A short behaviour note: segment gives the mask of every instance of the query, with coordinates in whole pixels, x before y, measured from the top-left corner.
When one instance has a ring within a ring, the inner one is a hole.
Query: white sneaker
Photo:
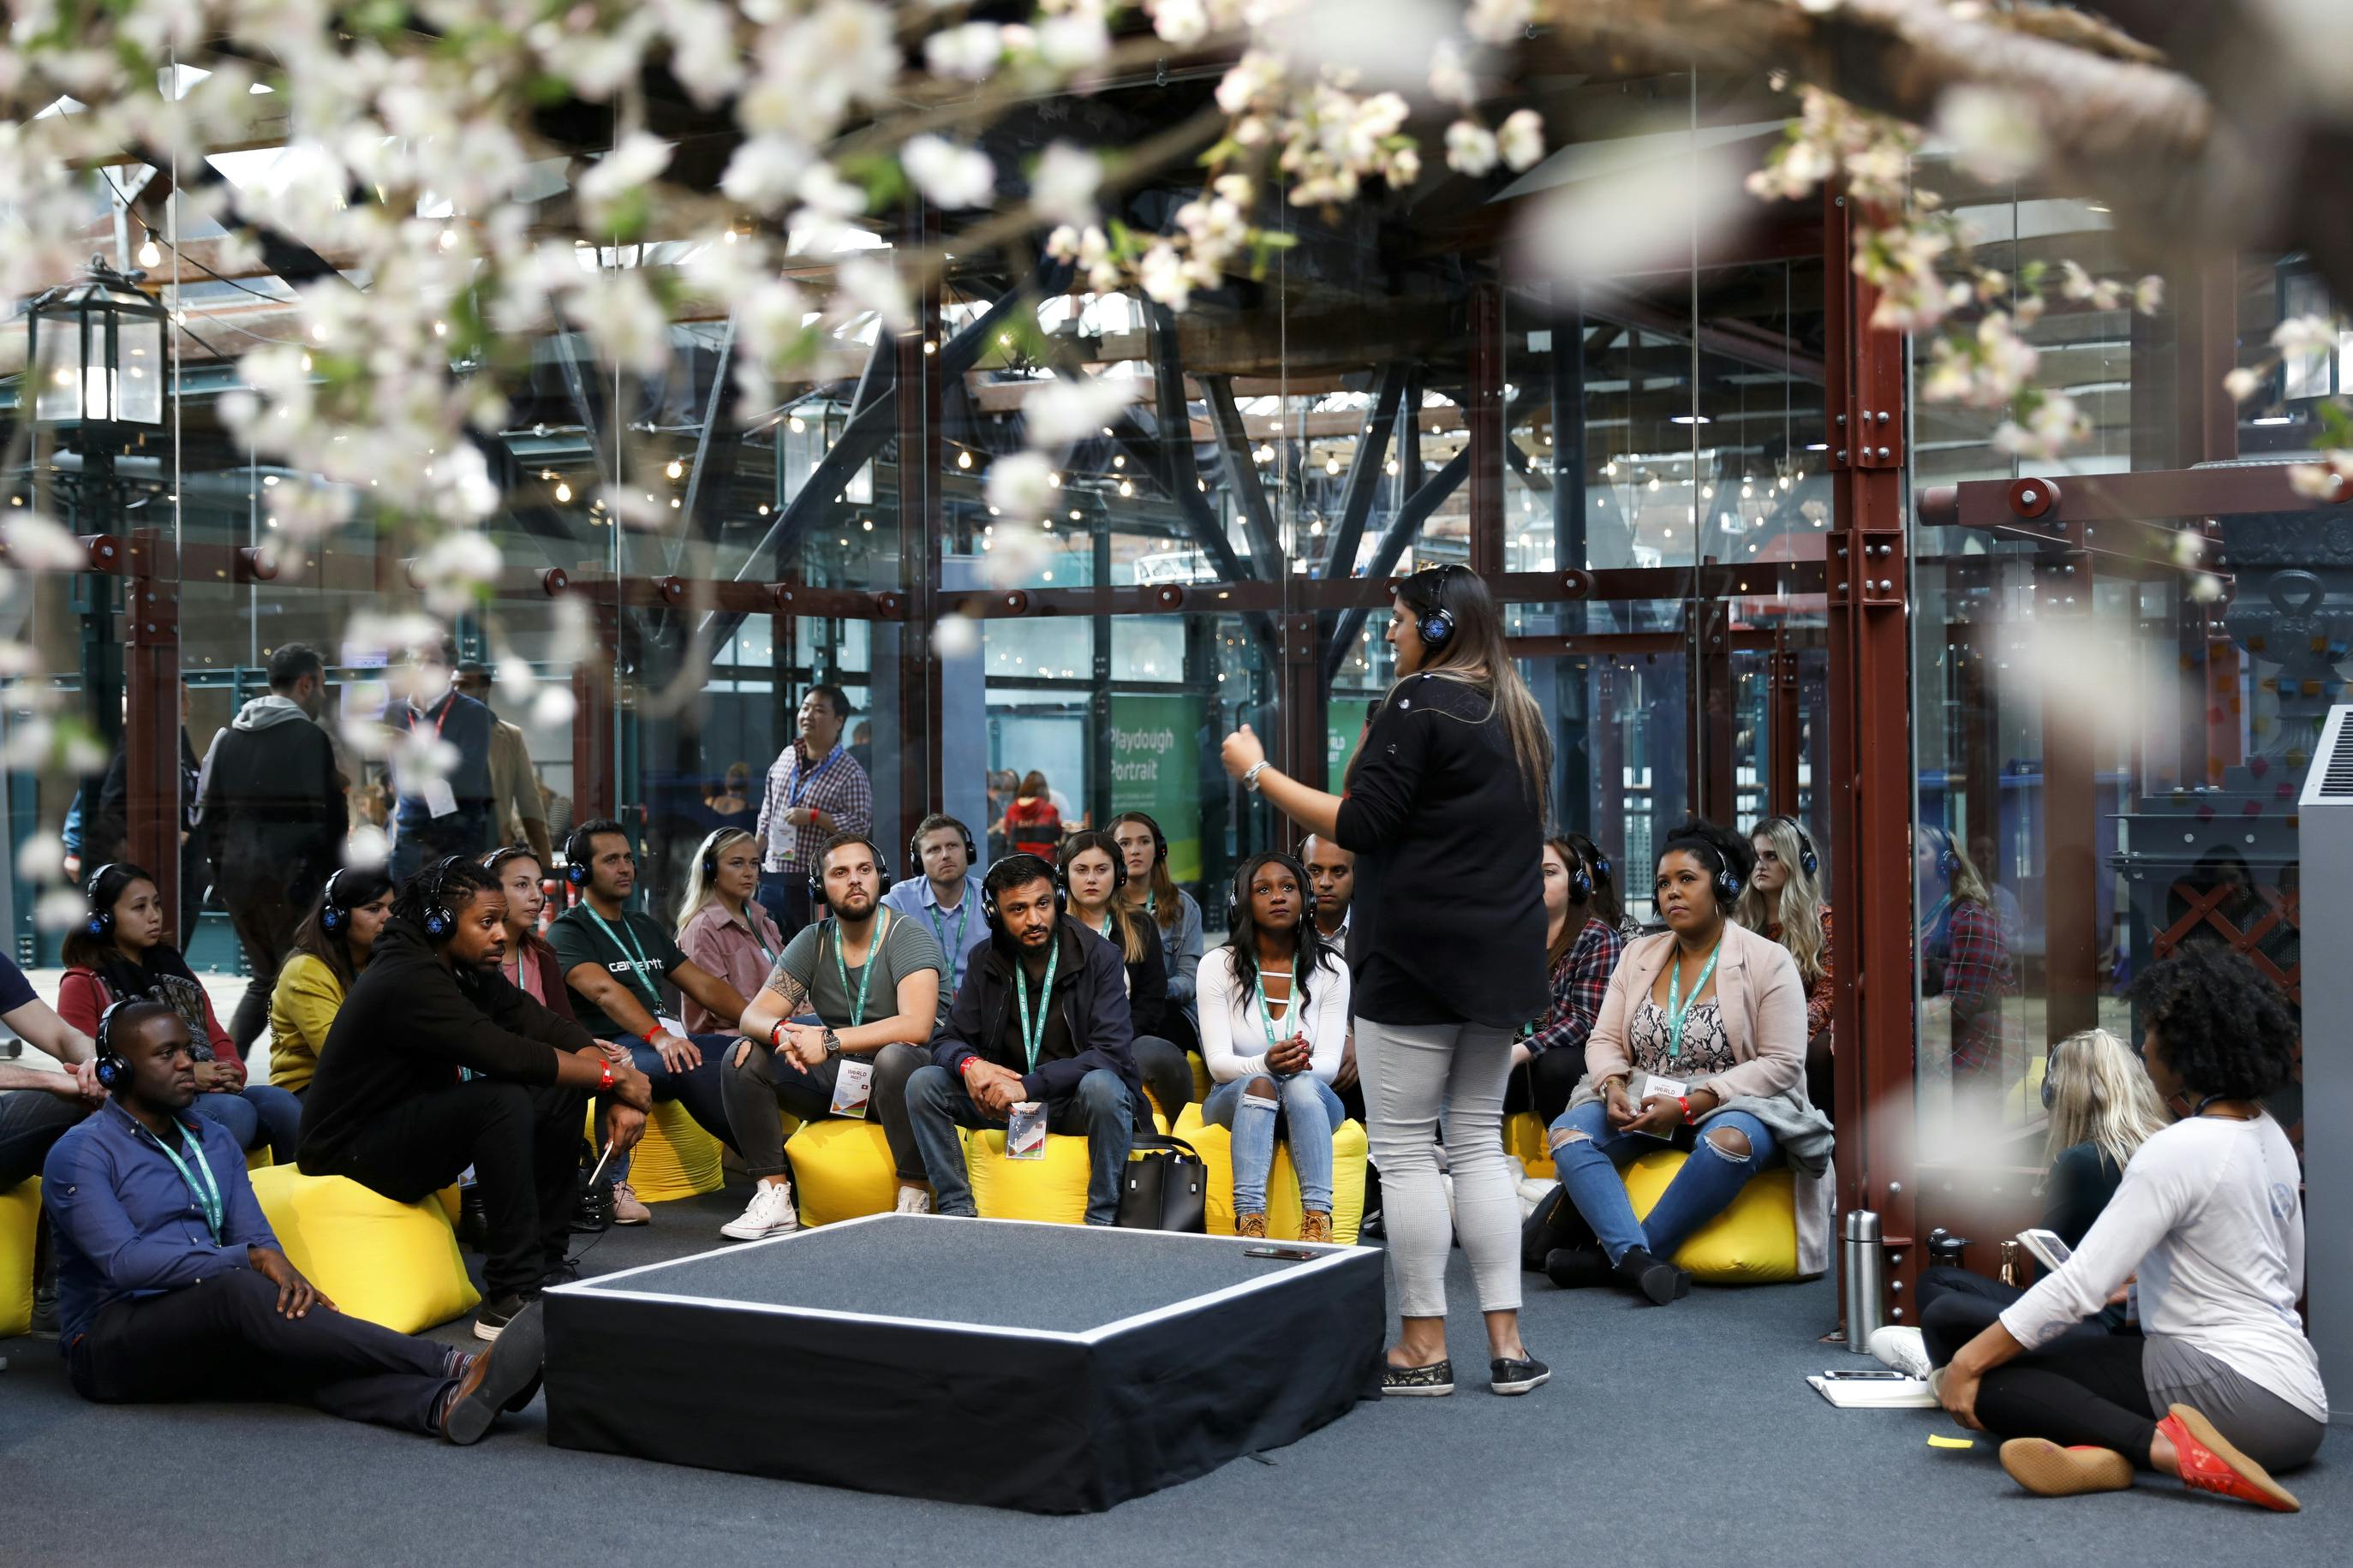
[[[734,1239],[754,1240],[791,1233],[800,1228],[789,1182],[759,1184],[743,1215],[721,1227],[723,1235]]]
[[[1873,1331],[1867,1341],[1868,1352],[1886,1366],[1917,1379],[1927,1379],[1931,1370],[1921,1329],[1913,1326],[1885,1325]]]
[[[896,1209],[896,1214],[929,1215],[934,1213],[932,1195],[921,1187],[902,1187],[899,1190]]]

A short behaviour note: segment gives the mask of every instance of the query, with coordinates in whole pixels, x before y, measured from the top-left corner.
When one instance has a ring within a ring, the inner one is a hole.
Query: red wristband
[[[780,1017],[772,1026],[767,1038],[768,1043],[773,1049],[778,1046],[778,1037],[787,1026],[787,1020]]]
[[[1692,1111],[1688,1097],[1684,1096],[1678,1096],[1677,1100],[1682,1109],[1683,1120],[1686,1124],[1692,1124],[1695,1122],[1695,1119]]]
[[[599,1092],[610,1092],[616,1086],[616,1078],[612,1065],[609,1060],[600,1060],[600,1079],[598,1087]]]
[[[658,1022],[640,1037],[649,1046],[656,1045],[666,1032],[659,1022]]]

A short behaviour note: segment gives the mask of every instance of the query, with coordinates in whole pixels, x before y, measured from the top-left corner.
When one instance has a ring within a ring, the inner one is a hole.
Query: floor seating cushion
[[[639,1201],[653,1204],[701,1195],[719,1190],[724,1184],[723,1144],[694,1121],[683,1103],[674,1100],[657,1104],[648,1119],[644,1133],[632,1152],[628,1180]],[[587,1114],[586,1138],[596,1142],[593,1105]]]
[[[1672,1260],[1703,1284],[1744,1285],[1794,1281],[1799,1279],[1794,1173],[1785,1168],[1767,1170],[1751,1179],[1725,1210],[1690,1236]],[[1688,1156],[1683,1151],[1668,1149],[1641,1155],[1620,1170],[1637,1217],[1646,1217]]]
[[[1235,1235],[1230,1137],[1228,1128],[1202,1121],[1199,1104],[1188,1106],[1178,1120],[1174,1136],[1190,1144],[1205,1160],[1208,1179],[1207,1229],[1212,1235]],[[1363,1216],[1367,1154],[1366,1132],[1360,1123],[1349,1119],[1334,1134],[1334,1240],[1347,1245],[1356,1241]],[[1295,1169],[1286,1142],[1280,1139],[1267,1187],[1267,1226],[1269,1237],[1297,1239],[1303,1215]]]
[[[787,1139],[785,1149],[801,1223],[807,1226],[819,1226],[865,1215],[890,1213],[897,1206],[897,1172],[881,1126],[869,1120],[829,1119],[803,1123]]]
[[[1520,1111],[1507,1118],[1504,1126],[1504,1140],[1507,1152],[1519,1161],[1529,1178],[1539,1180],[1556,1179],[1549,1152],[1547,1130],[1540,1119],[1531,1112]]]
[[[470,1280],[451,1228],[458,1200],[455,1187],[415,1205],[399,1204],[344,1177],[306,1177],[293,1165],[272,1165],[253,1173],[252,1185],[262,1210],[290,1261],[345,1313],[404,1332],[416,1332],[454,1319],[479,1305],[480,1294]]]
[[[30,1326],[33,1302],[36,1237],[40,1209],[41,1180],[32,1176],[0,1193],[0,1339],[25,1333]]]
[[[967,1177],[980,1217],[1031,1220],[1076,1225],[1084,1224],[1090,1165],[1086,1138],[1081,1135],[1049,1134],[1044,1159],[1011,1161],[1004,1155],[1006,1131],[1002,1128],[966,1131],[965,1138]],[[1165,1133],[1167,1123],[1155,1113],[1153,1127]]]

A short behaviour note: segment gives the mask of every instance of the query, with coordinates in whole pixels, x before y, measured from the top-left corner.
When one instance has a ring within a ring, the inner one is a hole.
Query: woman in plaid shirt
[[[1547,1125],[1563,1112],[1585,1068],[1585,1047],[1625,942],[1618,929],[1618,911],[1602,908],[1603,890],[1587,853],[1592,842],[1573,836],[1547,840],[1542,851],[1542,884],[1547,921],[1547,958],[1552,1002],[1545,1017],[1531,1022],[1513,1048],[1514,1071],[1506,1099],[1505,1114],[1532,1109]]]
[[[1988,1126],[1998,1114],[2010,1056],[2004,999],[2017,994],[2015,972],[2000,922],[1982,878],[1945,830],[1923,824],[1915,836],[1915,866],[1923,887],[1924,917],[1919,930],[1923,1002],[1940,1001],[1949,1016],[1950,1060],[1956,1114],[1982,1118]],[[1921,1037],[1924,1046],[1931,1042],[1936,1011],[1930,1010]]]

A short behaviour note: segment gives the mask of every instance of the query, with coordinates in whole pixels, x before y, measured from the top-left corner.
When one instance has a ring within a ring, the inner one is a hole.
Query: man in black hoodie
[[[347,825],[345,788],[329,737],[318,722],[327,705],[322,657],[306,644],[290,643],[276,648],[267,667],[270,693],[246,702],[229,726],[217,733],[202,765],[199,794],[215,889],[227,911],[248,963],[251,978],[232,1016],[229,1034],[241,1054],[248,1053],[266,1025],[279,967],[290,950],[294,931],[340,863],[340,848]]]
[[[487,1221],[486,1299],[474,1324],[476,1337],[491,1341],[564,1265],[586,1098],[591,1092],[613,1097],[607,1127],[617,1149],[635,1144],[651,1102],[650,1084],[635,1068],[610,1062],[594,1037],[517,988],[506,974],[505,896],[496,878],[473,860],[454,857],[425,868],[401,886],[389,919],[329,1032],[306,1102],[298,1163],[305,1174],[346,1176],[396,1202],[416,1203],[474,1168]]]
[[[992,933],[987,951],[974,959],[932,1051],[935,1064],[913,1073],[904,1090],[909,1119],[942,1215],[971,1216],[976,1213],[957,1128],[1005,1127],[1015,1103],[1041,1102],[1051,1131],[1088,1137],[1091,1165],[1086,1221],[1106,1226],[1116,1221],[1120,1178],[1132,1147],[1141,1080],[1131,1050],[1133,1030],[1122,952],[1062,912],[1063,894],[1051,868],[1035,855],[1015,855],[997,862],[983,881],[982,909]]]

